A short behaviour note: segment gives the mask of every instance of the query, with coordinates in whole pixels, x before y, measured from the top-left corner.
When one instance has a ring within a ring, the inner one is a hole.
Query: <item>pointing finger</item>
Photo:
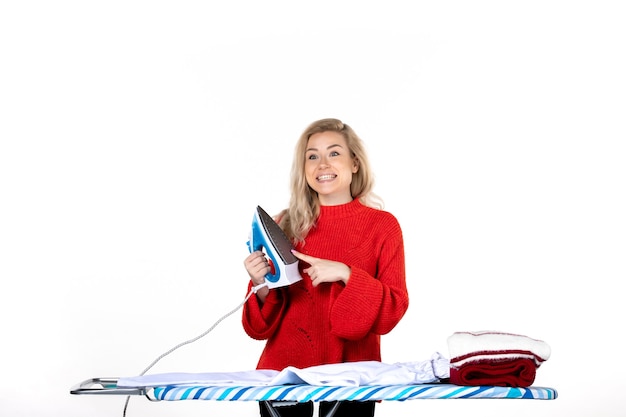
[[[310,264],[317,259],[317,258],[301,253],[295,250],[291,250],[292,253],[299,259]]]

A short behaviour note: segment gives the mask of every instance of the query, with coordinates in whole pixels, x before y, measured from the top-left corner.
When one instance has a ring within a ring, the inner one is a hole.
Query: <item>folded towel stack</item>
[[[545,342],[522,335],[501,332],[487,331],[477,332],[456,332],[447,339],[450,358],[450,383],[458,385],[483,385],[521,387],[530,387],[535,380],[536,372],[540,365],[550,357],[551,349]]]

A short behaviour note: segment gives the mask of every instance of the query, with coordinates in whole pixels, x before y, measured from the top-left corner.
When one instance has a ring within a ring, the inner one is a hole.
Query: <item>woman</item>
[[[349,126],[336,119],[321,119],[308,126],[297,143],[291,173],[291,197],[289,207],[276,216],[278,223],[293,242],[303,280],[289,286],[272,289],[262,288],[245,304],[243,312],[243,327],[251,338],[267,341],[256,368],[281,370],[289,366],[300,368],[325,364],[358,361],[381,361],[380,335],[389,333],[398,323],[408,309],[408,296],[405,278],[405,263],[402,231],[395,217],[381,208],[380,200],[372,193],[373,177],[362,141]],[[263,283],[271,268],[263,251],[255,251],[245,259],[244,265],[251,279],[248,289]],[[342,402],[334,416],[374,416],[374,402]],[[312,416],[313,403],[279,407],[281,416]],[[333,404],[320,402],[320,414],[324,414]],[[261,416],[269,415],[261,403]]]

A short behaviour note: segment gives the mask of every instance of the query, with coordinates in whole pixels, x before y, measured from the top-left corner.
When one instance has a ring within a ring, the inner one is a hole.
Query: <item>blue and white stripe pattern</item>
[[[170,401],[185,400],[249,401],[292,401],[299,402],[384,400],[389,401],[401,401],[417,399],[453,399],[476,398],[528,399],[552,400],[557,398],[557,392],[554,388],[534,387],[523,388],[490,386],[463,386],[448,384],[422,384],[415,385],[366,386],[350,387],[298,385],[264,386],[194,386],[190,385],[155,387],[148,395],[149,399]]]

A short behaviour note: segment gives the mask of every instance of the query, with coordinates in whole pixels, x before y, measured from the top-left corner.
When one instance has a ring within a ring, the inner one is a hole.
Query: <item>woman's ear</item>
[[[358,158],[354,157],[353,160],[353,166],[352,170],[353,174],[358,172],[359,166],[359,162]]]

